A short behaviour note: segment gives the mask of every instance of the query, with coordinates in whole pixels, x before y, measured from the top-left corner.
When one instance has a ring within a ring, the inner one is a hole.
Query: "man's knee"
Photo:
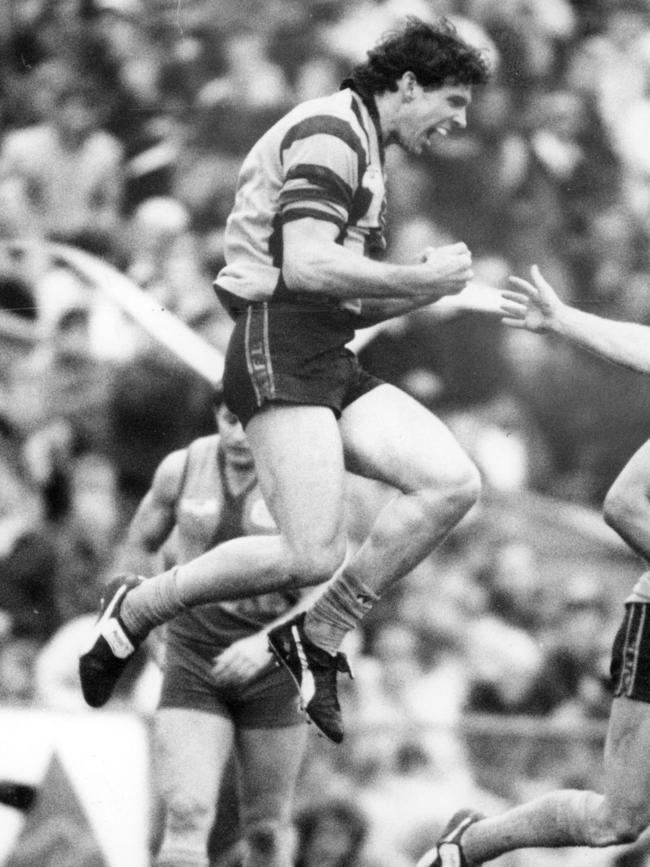
[[[295,552],[291,568],[292,580],[293,585],[297,587],[305,587],[318,585],[329,580],[342,564],[346,553],[346,547],[345,538],[331,543],[322,545],[318,544],[305,545],[300,551]]]
[[[630,491],[628,487],[621,484],[614,483],[606,495],[603,506],[603,516],[606,523],[615,530],[621,530],[632,520],[639,510],[639,505]]]
[[[293,835],[290,827],[278,819],[268,819],[254,822],[244,827],[244,836],[249,855],[249,861],[255,865],[265,865],[285,863],[291,863],[291,859]]]
[[[204,835],[206,840],[214,817],[214,804],[205,801],[189,792],[177,792],[165,798],[166,825],[168,829],[176,837]]]
[[[481,479],[479,471],[474,464],[468,460],[455,467],[453,472],[449,474],[444,483],[436,482],[431,484],[429,488],[431,502],[439,501],[441,495],[444,499],[449,513],[458,520],[468,512],[476,502],[481,492]]]

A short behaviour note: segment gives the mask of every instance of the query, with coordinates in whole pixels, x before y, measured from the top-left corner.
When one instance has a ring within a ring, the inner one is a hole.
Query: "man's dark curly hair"
[[[459,37],[455,27],[448,19],[442,18],[435,24],[426,23],[410,15],[403,30],[387,33],[375,47],[368,52],[368,59],[354,68],[351,74],[352,80],[359,88],[372,93],[378,93],[397,90],[397,80],[407,71],[411,71],[423,88],[437,88],[449,83],[473,86],[486,84],[491,74],[488,63],[481,51],[469,45]]]

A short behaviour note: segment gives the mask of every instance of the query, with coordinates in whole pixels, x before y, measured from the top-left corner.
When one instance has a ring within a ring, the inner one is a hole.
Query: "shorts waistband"
[[[338,299],[327,296],[323,297],[315,297],[307,293],[293,293],[290,298],[283,297],[279,298],[272,297],[262,301],[254,301],[235,294],[215,283],[214,287],[217,298],[232,318],[236,318],[250,307],[259,308],[265,305],[275,308],[282,308],[290,310],[301,310],[309,312],[314,312],[318,311],[330,314],[340,314],[346,318],[353,316],[350,312],[341,307]]]

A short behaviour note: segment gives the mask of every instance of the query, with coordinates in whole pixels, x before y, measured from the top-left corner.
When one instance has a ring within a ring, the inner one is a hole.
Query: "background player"
[[[522,848],[583,846],[602,847],[635,841],[650,823],[650,617],[650,571],[644,571],[626,601],[624,619],[613,644],[611,671],[614,693],[605,748],[605,793],[573,790],[555,791],[497,816],[485,818],[469,810],[460,810],[450,821],[435,847],[423,856],[417,867],[469,867],[489,861],[504,853]],[[520,292],[510,294],[505,323],[513,327],[561,336],[599,356],[636,371],[650,373],[650,327],[605,319],[565,305],[535,266],[531,270],[532,282],[515,277],[510,278]],[[636,452],[610,488],[604,506],[605,519],[640,556],[650,564],[650,440]]]
[[[247,867],[290,867],[292,860],[291,817],[294,791],[307,733],[289,677],[272,663],[265,634],[269,627],[298,604],[299,591],[288,591],[192,608],[165,626],[163,687],[155,718],[156,782],[165,808],[164,833],[156,864],[160,867],[208,867],[208,841],[219,793],[233,747],[236,753],[240,795],[239,812]],[[118,566],[145,575],[155,571],[154,556],[162,554],[166,565],[186,562],[218,543],[243,535],[278,532],[258,489],[253,461],[242,427],[216,396],[219,435],[203,437],[166,457],[157,469],[150,488],[137,509],[118,560]],[[231,829],[216,828],[216,834],[228,837]]]

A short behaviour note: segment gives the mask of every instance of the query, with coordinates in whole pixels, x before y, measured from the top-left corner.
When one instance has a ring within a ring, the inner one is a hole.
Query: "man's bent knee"
[[[311,547],[296,553],[292,561],[291,567],[292,585],[296,587],[305,587],[319,585],[330,579],[343,563],[345,555],[345,541],[322,547]]]
[[[481,493],[482,485],[482,481],[480,473],[477,467],[473,463],[468,463],[459,477],[456,482],[456,496],[459,504],[459,508],[462,509],[464,515],[476,503]]]
[[[468,461],[450,478],[442,485],[438,483],[430,486],[431,501],[434,507],[439,508],[438,504],[441,496],[444,498],[448,513],[455,521],[459,520],[474,506],[481,492],[481,478],[478,469]]]
[[[244,836],[248,852],[248,862],[254,865],[278,865],[291,863],[293,844],[293,836],[289,826],[276,819],[260,821],[251,824],[244,829]]]
[[[637,507],[627,490],[614,485],[606,495],[603,506],[603,517],[606,523],[615,530],[622,529],[638,511]]]

